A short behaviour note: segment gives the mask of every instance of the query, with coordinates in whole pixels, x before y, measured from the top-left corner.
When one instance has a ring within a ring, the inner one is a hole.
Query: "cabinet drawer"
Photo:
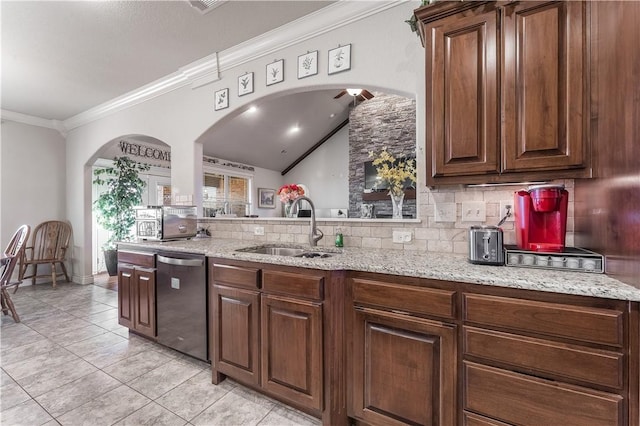
[[[145,267],[154,268],[155,266],[155,254],[151,253],[140,252],[130,251],[118,251],[118,263],[125,263],[132,264]]]
[[[353,279],[353,294],[354,302],[380,306],[405,312],[436,315],[437,316],[447,318],[453,318],[455,314],[455,292],[438,289],[432,289],[367,280],[359,279]]]
[[[228,284],[251,289],[256,289],[260,287],[260,269],[240,267],[218,264],[212,264],[211,273],[212,282]]]
[[[544,380],[481,365],[464,362],[464,409],[472,411],[505,422],[521,425],[568,425],[595,426],[618,425],[622,423],[624,403],[621,396],[574,386],[564,385],[558,382]]]
[[[468,327],[464,327],[464,354],[504,363],[523,368],[527,371],[532,370],[550,375],[560,376],[618,389],[622,389],[623,383],[623,355],[619,353],[554,342]]]
[[[509,424],[505,423],[492,419],[472,413],[464,411],[463,416],[463,425],[466,426],[510,426]]]
[[[282,294],[316,300],[323,300],[323,292],[324,276],[303,275],[276,271],[263,270],[263,292]]]
[[[475,323],[503,327],[521,331],[536,333],[594,343],[621,347],[623,343],[623,312],[611,309],[604,309],[525,300],[492,296],[464,294],[464,320]]]

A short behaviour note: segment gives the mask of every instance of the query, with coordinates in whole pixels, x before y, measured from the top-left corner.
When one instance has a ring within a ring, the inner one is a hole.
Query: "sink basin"
[[[323,258],[330,257],[329,253],[322,252],[314,250],[296,247],[264,245],[246,248],[235,250],[240,252],[261,254],[296,257],[315,258]]]
[[[274,255],[285,256],[295,256],[303,254],[305,250],[300,248],[280,247],[266,247],[257,247],[250,249],[244,250],[242,251],[253,253]]]

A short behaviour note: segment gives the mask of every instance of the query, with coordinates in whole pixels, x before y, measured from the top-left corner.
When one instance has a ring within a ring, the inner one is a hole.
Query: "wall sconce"
[[[348,94],[354,97],[359,95],[362,93],[362,89],[351,88],[347,88],[346,90]]]

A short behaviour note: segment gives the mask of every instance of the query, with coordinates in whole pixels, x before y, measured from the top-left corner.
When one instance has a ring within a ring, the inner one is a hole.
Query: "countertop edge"
[[[233,260],[334,271],[340,270],[375,273],[458,282],[489,286],[530,290],[628,301],[640,302],[640,290],[604,274],[522,268],[503,266],[475,265],[468,262],[466,256],[438,253],[411,252],[395,250],[352,248],[345,248],[327,258],[302,258],[259,254],[236,251],[244,248],[273,243],[243,240],[227,240],[211,238],[197,238],[190,240],[159,242],[119,242],[119,248],[133,250],[147,249],[147,250],[203,254],[209,257]],[[337,252],[336,248],[306,246],[310,250]],[[279,245],[304,247],[304,245],[284,244]]]

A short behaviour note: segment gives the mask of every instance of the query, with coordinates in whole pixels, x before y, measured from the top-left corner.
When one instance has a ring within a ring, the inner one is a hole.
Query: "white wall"
[[[303,184],[309,191],[308,195],[312,200],[316,209],[339,209],[348,210],[349,198],[349,182],[348,178],[349,158],[349,127],[345,126],[284,176],[285,183]]]
[[[64,138],[55,130],[8,121],[3,121],[1,128],[0,151],[1,172],[0,193],[0,246],[4,249],[17,228],[24,223],[33,227],[46,220],[68,220],[65,210],[67,201],[65,179],[66,163]]]
[[[231,69],[220,69],[220,81],[194,89],[183,87],[72,130],[67,139],[67,212],[76,233],[74,252],[74,282],[91,282],[91,256],[86,253],[91,246],[91,166],[97,153],[104,144],[123,135],[137,134],[154,137],[168,144],[172,153],[171,181],[174,194],[193,194],[202,175],[201,165],[202,147],[195,142],[204,131],[238,109],[262,97],[317,88],[340,88],[358,86],[414,97],[422,83],[424,73],[422,45],[404,21],[410,17],[418,2],[399,3],[392,8],[308,40],[297,42],[277,51],[260,50],[253,59]],[[328,75],[326,71],[328,50],[348,43],[352,44],[352,63],[349,71]],[[296,79],[297,56],[311,50],[319,50],[319,73],[311,77]],[[265,65],[272,62],[274,57],[285,59],[285,82],[266,87],[264,77]],[[256,72],[254,93],[238,98],[236,89],[237,77],[248,71]],[[213,92],[230,87],[230,108],[213,112]],[[220,52],[220,62],[224,64],[225,52]]]
[[[272,189],[276,191],[283,185],[283,176],[277,171],[256,167],[255,168],[255,174],[253,180],[253,184],[252,195],[253,199],[252,204],[252,211],[260,217],[282,217],[282,210],[279,199],[276,199],[276,208],[258,208],[258,188]]]

